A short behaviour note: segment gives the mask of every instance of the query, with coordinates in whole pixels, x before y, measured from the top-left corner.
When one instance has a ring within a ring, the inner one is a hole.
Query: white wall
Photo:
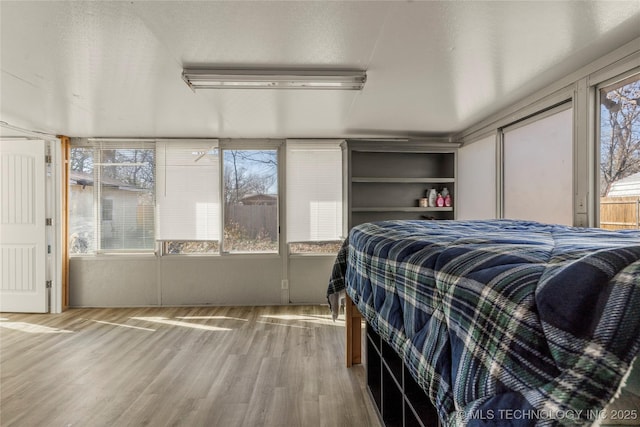
[[[335,256],[327,256],[298,256],[290,257],[289,264],[289,288],[290,302],[295,304],[318,303],[326,303],[326,293],[329,279],[333,265],[335,260]]]
[[[141,255],[137,256],[103,256],[70,258],[70,307],[168,306],[191,305],[276,305],[289,302],[297,304],[325,304],[327,286],[335,257],[331,255],[291,257],[288,274],[283,274],[283,265],[281,256],[250,256],[246,255],[220,256],[167,256]],[[288,280],[288,289],[282,290],[282,280]]]
[[[69,298],[70,307],[109,307],[142,306],[156,305],[158,292],[156,275],[157,267],[156,257],[152,255],[142,255],[134,257],[75,257],[70,259],[69,274],[70,289]]]
[[[203,257],[187,257],[165,256],[160,259],[159,281],[161,289],[161,304],[166,305],[276,305],[281,303],[282,262],[279,256],[259,256],[253,257],[240,255],[238,256]]]

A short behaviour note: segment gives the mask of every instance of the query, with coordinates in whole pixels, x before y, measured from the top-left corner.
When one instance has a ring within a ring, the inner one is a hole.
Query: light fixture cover
[[[366,72],[355,70],[303,70],[287,69],[283,70],[267,69],[184,69],[182,75],[184,81],[193,89],[280,89],[351,90],[361,90],[366,82]]]

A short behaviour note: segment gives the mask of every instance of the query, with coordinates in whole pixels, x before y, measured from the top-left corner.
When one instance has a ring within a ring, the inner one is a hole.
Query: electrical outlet
[[[281,285],[281,289],[285,290],[288,289],[288,280],[282,280]]]
[[[579,197],[578,196],[576,209],[577,213],[586,213],[586,208],[587,202],[586,197]]]

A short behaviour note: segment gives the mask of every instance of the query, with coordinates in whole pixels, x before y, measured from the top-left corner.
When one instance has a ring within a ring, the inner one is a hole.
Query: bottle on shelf
[[[444,199],[444,206],[446,207],[450,207],[452,206],[452,202],[450,194],[447,194],[445,198]]]
[[[432,188],[427,191],[428,205],[430,207],[436,207],[437,196],[437,192],[435,188]]]
[[[436,206],[439,207],[444,207],[445,205],[445,200],[440,193],[438,193],[436,201]]]

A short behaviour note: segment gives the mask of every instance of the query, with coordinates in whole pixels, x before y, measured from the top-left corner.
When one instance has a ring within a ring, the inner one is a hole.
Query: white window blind
[[[95,184],[97,191],[95,203],[97,208],[97,227],[99,238],[99,251],[146,251],[153,250],[155,242],[154,231],[155,149],[153,142],[131,141],[96,141],[98,149],[97,157],[98,161],[93,164],[97,169]]]
[[[219,240],[220,234],[219,153],[217,140],[205,141],[159,141],[157,145],[157,192],[156,196],[157,218],[157,240],[195,241]]]
[[[458,150],[458,164],[456,182],[456,191],[457,199],[456,203],[457,219],[492,219],[496,217],[496,134],[491,134],[490,136],[483,138],[468,145],[465,145]]]
[[[341,238],[342,230],[342,154],[339,140],[329,140],[325,141],[287,141],[286,158],[286,165],[287,234],[289,242],[302,242],[336,240]]]
[[[569,225],[573,225],[573,111],[570,103],[563,106],[504,129],[504,218],[520,219]]]

